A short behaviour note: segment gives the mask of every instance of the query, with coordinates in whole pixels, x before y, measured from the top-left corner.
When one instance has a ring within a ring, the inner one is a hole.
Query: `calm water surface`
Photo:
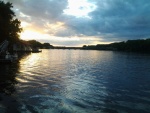
[[[134,54],[117,52],[105,51],[95,51],[73,50],[43,50],[42,53],[33,53],[28,55],[24,55],[20,60],[20,62],[14,64],[8,65],[0,64],[0,113],[150,113],[150,55]]]

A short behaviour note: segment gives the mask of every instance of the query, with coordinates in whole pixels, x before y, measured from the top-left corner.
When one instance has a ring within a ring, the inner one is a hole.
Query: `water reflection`
[[[104,103],[103,98],[106,97],[106,89],[103,83],[106,79],[102,76],[103,68],[106,64],[105,63],[107,62],[102,59],[106,58],[108,62],[111,58],[112,52],[109,52],[104,56],[103,52],[99,53],[99,51],[88,51],[84,52],[82,51],[53,50],[49,51],[45,51],[41,54],[33,54],[24,59],[21,60],[21,67],[19,71],[19,75],[16,79],[20,81],[20,85],[17,86],[19,98],[22,98],[22,106],[24,106],[24,110],[32,112],[41,112],[41,107],[43,112],[79,112],[77,111],[84,112],[90,112],[95,111],[99,112],[100,106],[104,107]],[[102,64],[99,68],[95,66],[100,63]],[[31,59],[35,59],[34,65],[33,63]],[[102,80],[98,80],[99,77],[102,77]]]
[[[19,62],[14,62],[16,63],[8,64],[0,64],[0,112],[7,113],[13,113],[11,112],[19,113],[19,112],[16,108],[20,107],[19,106],[19,104],[14,96],[14,95],[16,91],[16,86],[18,83],[17,79],[15,78],[19,75],[17,74],[20,67]],[[21,54],[19,58],[20,59],[26,56],[27,55]]]
[[[150,79],[148,75],[150,75],[150,70],[149,65],[150,63],[149,56],[139,56],[127,54],[117,53],[109,51],[93,51],[71,50],[43,50],[42,53],[34,53],[25,57],[21,59],[17,69],[14,73],[16,83],[13,85],[15,90],[9,98],[10,102],[9,106],[13,105],[16,109],[15,113],[19,111],[25,113],[31,112],[40,113],[70,113],[74,112],[79,113],[112,113],[131,112],[135,111],[137,113],[139,112],[146,113],[150,110],[150,96],[150,89],[149,87]],[[5,101],[3,101],[2,107],[7,106]],[[8,98],[0,96],[8,101]],[[8,107],[4,109],[7,110]]]
[[[17,63],[13,64],[10,64],[12,65],[8,64],[0,65],[0,74],[1,72],[0,77],[0,93],[4,93],[10,95],[15,91],[15,89],[14,85],[17,84],[16,78],[15,80],[16,74],[17,72],[19,67],[18,63],[16,64]]]
[[[104,100],[105,104],[104,112],[113,112],[117,113],[124,112],[130,112],[143,113],[147,113],[150,111],[149,106],[150,108],[150,100],[148,99],[150,94],[150,89],[148,86],[148,85],[150,81],[150,77],[148,73],[150,72],[150,68],[148,66],[150,62],[149,58],[150,56],[149,55],[133,54],[135,53],[131,54],[124,53],[114,52],[115,58],[114,56],[112,61],[111,61],[114,67],[108,72],[105,73],[107,83],[105,84],[106,88],[107,95]],[[112,65],[108,65],[107,69],[108,68],[112,68]],[[149,91],[146,93],[143,91],[145,90]]]

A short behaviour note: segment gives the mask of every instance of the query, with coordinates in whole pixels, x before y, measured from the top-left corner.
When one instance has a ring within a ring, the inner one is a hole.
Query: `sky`
[[[13,11],[15,12],[16,16],[21,22],[21,26],[23,27],[23,31],[20,35],[20,39],[29,40],[33,39],[42,42],[42,43],[47,42],[55,46],[76,46],[91,45],[102,44],[121,41],[150,38],[150,0],[4,0],[4,1],[13,3]]]

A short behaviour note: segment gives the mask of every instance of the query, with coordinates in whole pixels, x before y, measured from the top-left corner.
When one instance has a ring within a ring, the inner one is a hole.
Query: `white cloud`
[[[91,37],[94,39],[86,43],[103,42],[117,41],[121,40],[141,38],[141,37],[145,38],[150,37],[150,14],[149,16],[150,8],[150,0],[138,0],[134,1],[130,0],[79,0],[74,3],[66,0],[6,0],[13,3],[15,13],[17,17],[23,22],[22,25],[24,28],[24,30],[30,30],[35,32],[41,33],[41,40],[43,40],[44,34],[50,35],[46,38],[50,38],[50,40],[56,44],[56,42],[63,44],[64,41],[57,41],[61,38],[57,38],[61,36],[64,40],[68,38],[70,41],[64,43],[69,45],[83,42],[81,43],[87,42],[83,39]],[[79,37],[81,40],[77,41],[71,39],[74,37]],[[94,37],[96,37],[101,40],[96,40]],[[85,18],[89,16],[91,18]]]

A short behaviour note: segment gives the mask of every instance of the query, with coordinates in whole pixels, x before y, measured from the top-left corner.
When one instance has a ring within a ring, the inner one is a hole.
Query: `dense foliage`
[[[21,26],[21,22],[17,19],[16,20],[15,15],[11,8],[13,8],[12,3],[6,2],[8,3],[6,3],[2,1],[0,1],[0,42],[1,42],[7,39],[7,40],[11,42],[15,42],[19,40],[19,32],[20,34],[22,30]]]
[[[114,49],[115,48],[120,51],[124,51],[135,52],[150,52],[150,39],[144,39],[146,40],[142,39],[138,39],[140,40],[129,40],[125,42],[116,43],[112,43],[111,45]]]
[[[94,50],[113,50],[120,51],[135,52],[145,52],[150,53],[150,39],[141,39],[137,40],[129,40],[125,42],[120,42],[108,44],[97,44],[99,45],[88,46],[84,45],[83,48],[83,49]]]
[[[40,48],[43,49],[41,48],[45,49],[49,49],[54,47],[48,43],[43,43],[43,44],[35,40],[30,40],[28,41],[24,41],[24,42],[33,48]]]
[[[45,43],[43,44],[35,40],[26,41],[22,40],[19,39],[19,32],[20,34],[22,30],[21,25],[21,21],[19,21],[19,20],[15,18],[15,14],[12,9],[13,8],[12,3],[8,2],[6,3],[2,1],[0,1],[0,42],[5,41],[3,40],[8,40],[9,42],[9,49],[11,48],[12,50],[13,44],[17,44],[19,48],[21,46],[22,46],[26,45],[24,46],[29,46],[33,48],[46,48],[48,49],[54,47],[48,43]]]

